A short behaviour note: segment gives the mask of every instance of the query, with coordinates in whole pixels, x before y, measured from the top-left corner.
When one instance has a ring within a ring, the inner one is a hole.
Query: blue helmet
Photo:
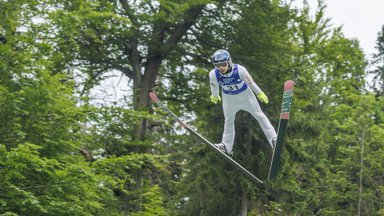
[[[229,68],[232,67],[232,60],[230,55],[228,51],[221,49],[215,52],[212,57],[212,61],[215,67],[218,68],[221,66],[225,67],[226,65],[227,64]]]

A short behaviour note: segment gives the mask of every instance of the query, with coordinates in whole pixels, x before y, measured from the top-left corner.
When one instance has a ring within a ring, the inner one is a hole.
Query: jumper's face
[[[216,68],[220,71],[220,73],[224,74],[229,68],[229,66],[228,62],[218,62],[220,63],[216,63],[214,64]]]

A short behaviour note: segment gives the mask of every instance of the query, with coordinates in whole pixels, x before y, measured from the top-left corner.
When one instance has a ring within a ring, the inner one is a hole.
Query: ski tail
[[[259,183],[263,184],[263,181],[262,181],[246,169],[233,159],[229,156],[220,150],[213,144],[187,124],[184,122],[167,107],[164,103],[160,101],[156,94],[152,91],[149,92],[149,97],[165,112],[172,117],[183,127],[200,140],[205,143],[214,150],[215,150],[215,152],[220,154],[225,159],[237,168],[242,172],[253,180]]]
[[[290,115],[291,108],[293,96],[294,82],[291,80],[287,80],[284,84],[284,90],[282,102],[282,107],[280,115],[279,123],[278,128],[276,145],[273,151],[270,168],[269,171],[268,179],[270,180],[276,177],[277,175],[278,169],[280,165],[280,158],[285,135],[286,129]]]

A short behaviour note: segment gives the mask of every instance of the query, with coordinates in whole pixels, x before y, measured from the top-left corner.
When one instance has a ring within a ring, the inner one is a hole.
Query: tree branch
[[[196,20],[201,13],[205,7],[207,5],[203,4],[205,5],[197,5],[193,7],[192,7],[184,14],[183,21],[178,25],[173,33],[170,37],[165,44],[166,44],[165,48],[163,52],[163,55],[167,55],[172,49],[172,47],[178,43],[179,41],[185,34],[190,28],[190,27],[196,23]]]

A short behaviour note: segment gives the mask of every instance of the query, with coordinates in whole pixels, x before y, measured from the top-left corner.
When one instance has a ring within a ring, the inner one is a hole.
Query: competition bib
[[[222,88],[224,94],[234,95],[242,92],[247,89],[247,84],[240,78],[238,70],[238,65],[234,63],[233,72],[231,76],[224,76],[220,73],[218,69],[215,70],[217,80],[219,84]]]

